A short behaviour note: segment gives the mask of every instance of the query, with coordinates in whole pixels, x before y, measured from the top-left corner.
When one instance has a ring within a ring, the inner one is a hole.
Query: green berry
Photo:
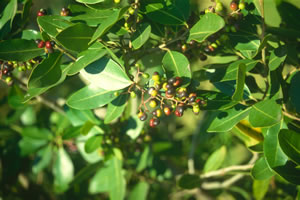
[[[144,73],[142,74],[143,78],[148,79],[150,75],[148,73]]]
[[[117,90],[115,93],[114,91],[114,96],[119,96],[119,92]]]
[[[119,2],[120,4],[120,0],[114,0],[114,3],[118,4]]]
[[[215,9],[217,12],[221,12],[223,10],[223,6],[222,3],[218,2],[217,1]]]
[[[12,79],[11,77],[6,77],[5,81],[7,82],[5,83],[9,83],[13,80]]]
[[[149,104],[149,105],[151,108],[155,108],[157,106],[157,102],[155,100],[151,100]]]
[[[159,72],[154,72],[152,76],[152,79],[156,82],[160,81],[160,77],[158,73]]]
[[[131,91],[130,94],[131,98],[136,98],[136,93],[133,91]]]
[[[238,6],[240,10],[246,9],[245,8],[245,3],[242,2],[238,4],[240,5]]]

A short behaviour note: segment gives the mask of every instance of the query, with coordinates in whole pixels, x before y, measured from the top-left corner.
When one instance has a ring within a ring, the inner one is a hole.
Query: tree
[[[297,196],[297,187],[300,183],[300,102],[299,89],[300,83],[299,60],[300,14],[298,1],[235,0],[231,2],[218,0],[210,2],[173,0],[142,1],[138,0],[75,0],[60,10],[41,8],[36,13],[33,0],[5,0],[0,2],[0,56],[1,74],[0,114],[1,190],[0,197],[7,199],[58,199],[62,198],[87,199],[178,199],[231,198],[236,199],[291,198]]]

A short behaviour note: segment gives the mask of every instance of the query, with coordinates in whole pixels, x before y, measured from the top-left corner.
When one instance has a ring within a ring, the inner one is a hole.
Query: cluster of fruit
[[[71,12],[70,9],[64,7],[64,8],[61,9],[60,15],[63,16],[70,16]],[[42,9],[39,10],[37,14],[38,17],[47,15],[47,11],[46,10],[42,8]]]
[[[3,74],[6,77],[5,80],[8,84],[10,84],[12,83],[12,73],[16,68],[19,71],[31,70],[33,67],[38,61],[32,59],[26,62],[8,61],[1,61],[0,59],[0,65],[1,69],[0,73],[0,77],[1,79]]]
[[[55,47],[55,42],[53,41],[45,41],[38,39],[35,41],[39,49],[40,48],[45,48],[45,52],[48,53],[53,53],[54,50],[53,49],[54,45]]]
[[[157,72],[153,72],[152,79],[154,82],[154,87],[148,88],[147,92],[151,97],[146,101],[147,103],[149,99],[149,106],[155,110],[151,111],[152,117],[149,122],[150,127],[156,127],[160,122],[160,118],[163,112],[167,116],[171,115],[173,111],[177,117],[183,117],[184,112],[187,108],[191,108],[194,114],[198,115],[200,111],[200,107],[206,105],[206,101],[199,97],[198,97],[196,93],[188,93],[187,88],[185,87],[181,87],[182,83],[182,78],[178,77],[174,77],[167,80],[163,80]],[[145,121],[148,117],[147,112],[149,112],[146,107],[144,112],[140,109],[138,116],[141,121]],[[140,103],[143,104],[144,102]],[[161,106],[158,108],[156,107]]]

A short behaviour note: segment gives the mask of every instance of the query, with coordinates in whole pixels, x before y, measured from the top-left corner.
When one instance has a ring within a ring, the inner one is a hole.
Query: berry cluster
[[[61,10],[60,15],[63,16],[70,16],[71,14],[71,13],[70,9],[63,7]]]
[[[160,118],[164,112],[167,117],[173,113],[178,117],[182,117],[186,109],[191,108],[194,114],[198,115],[200,111],[200,107],[206,105],[206,101],[199,97],[198,97],[196,93],[188,93],[187,88],[182,86],[182,78],[178,77],[174,77],[167,80],[163,78],[155,71],[152,76],[152,80],[154,81],[153,87],[150,87],[146,90],[142,89],[142,101],[140,106],[140,110],[138,116],[141,121],[145,121],[148,117],[147,112],[151,113],[152,117],[149,122],[150,127],[156,127],[160,122]],[[144,92],[151,96],[145,101],[144,100]],[[150,112],[147,107],[146,102],[153,110]],[[143,77],[150,76],[143,73]],[[144,112],[141,108],[143,104],[144,108]]]
[[[35,41],[39,49],[40,48],[45,48],[45,52],[48,53],[53,53],[54,50],[53,49],[54,45],[55,47],[55,42],[53,41],[45,41],[38,39]]]

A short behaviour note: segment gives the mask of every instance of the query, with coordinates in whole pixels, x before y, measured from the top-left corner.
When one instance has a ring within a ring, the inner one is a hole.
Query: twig
[[[78,60],[77,59],[77,58],[73,56],[69,53],[57,45],[55,45],[55,48],[59,50],[61,52],[66,55],[71,59],[74,61]]]
[[[253,166],[253,164],[248,164],[246,165],[236,165],[225,168],[218,170],[210,172],[200,175],[200,178],[208,178],[218,176],[223,176],[227,174],[228,172],[237,171],[246,171],[252,168]]]

